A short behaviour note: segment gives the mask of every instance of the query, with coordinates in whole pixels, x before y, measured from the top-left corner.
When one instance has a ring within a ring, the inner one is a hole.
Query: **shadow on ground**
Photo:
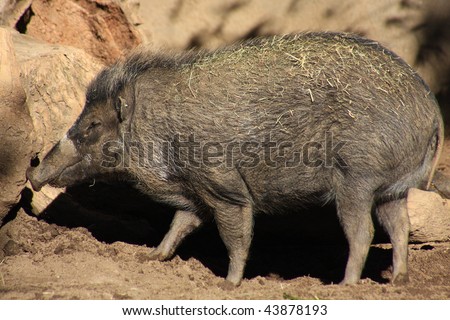
[[[257,215],[255,219],[254,236],[250,255],[245,274],[245,278],[253,278],[258,276],[289,279],[305,276],[317,278],[327,284],[338,283],[343,277],[347,255],[347,245],[336,216],[334,206],[304,209],[301,213],[277,216]],[[174,213],[172,208],[157,203],[127,186],[110,186],[97,183],[94,187],[82,186],[72,188],[57,198],[44,212],[39,218],[49,223],[71,228],[80,227],[87,228],[98,241],[109,243],[119,241],[153,247],[157,246],[168,229]],[[184,261],[192,257],[198,260],[215,274],[222,277],[226,276],[228,263],[227,252],[212,221],[194,234],[187,238],[176,252]],[[391,265],[391,251],[372,247],[363,276],[381,283],[386,282],[381,273]],[[377,226],[376,242],[387,240],[384,234]],[[26,203],[21,205],[26,209]]]

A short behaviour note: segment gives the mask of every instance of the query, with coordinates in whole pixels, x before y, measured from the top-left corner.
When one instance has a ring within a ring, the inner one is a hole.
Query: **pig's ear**
[[[119,96],[115,106],[118,116],[119,122],[123,122],[125,120],[127,112],[129,108],[129,106],[126,101],[125,99],[120,96]]]

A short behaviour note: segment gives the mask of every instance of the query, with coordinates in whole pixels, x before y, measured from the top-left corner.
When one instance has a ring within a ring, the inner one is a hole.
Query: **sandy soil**
[[[7,254],[16,254],[4,258],[0,265],[0,299],[7,299],[450,299],[450,243],[415,245],[410,246],[410,258],[411,282],[405,286],[394,286],[386,283],[391,254],[390,245],[373,245],[362,283],[354,286],[343,286],[335,285],[343,271],[346,255],[345,245],[295,245],[281,241],[270,247],[259,244],[254,246],[245,279],[240,287],[231,291],[226,291],[218,287],[226,270],[226,255],[222,247],[210,253],[203,248],[194,253],[194,244],[216,242],[215,236],[205,234],[197,235],[196,241],[189,241],[175,258],[167,262],[150,262],[145,259],[148,247],[118,241],[110,244],[96,240],[86,228],[70,228],[53,225],[36,219],[20,211],[15,222],[23,227],[19,232],[23,243],[9,242]]]
[[[301,217],[257,217],[254,242],[244,281],[240,287],[230,291],[223,290],[218,286],[226,275],[227,263],[226,251],[213,224],[187,239],[171,261],[163,262],[147,261],[146,256],[152,246],[157,245],[168,226],[172,214],[169,209],[154,204],[136,194],[127,195],[123,206],[108,207],[101,213],[90,209],[105,208],[104,191],[111,192],[99,185],[87,189],[82,187],[70,191],[68,196],[75,200],[83,195],[87,210],[72,210],[55,201],[43,216],[36,217],[29,213],[25,200],[0,230],[0,239],[6,240],[0,261],[0,299],[450,299],[450,243],[410,244],[410,282],[404,286],[394,286],[388,283],[390,274],[391,248],[380,230],[373,246],[360,284],[353,286],[341,286],[334,284],[340,281],[345,267],[347,248],[342,236],[329,235],[339,228],[332,208],[319,210],[317,223],[301,227]],[[450,142],[447,141],[441,170],[450,171]]]

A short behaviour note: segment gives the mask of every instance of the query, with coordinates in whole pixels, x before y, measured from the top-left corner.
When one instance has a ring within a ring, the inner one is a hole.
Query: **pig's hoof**
[[[235,289],[237,286],[236,284],[232,283],[233,282],[226,280],[222,280],[218,285],[218,287],[226,291],[230,291]]]
[[[406,273],[400,273],[392,279],[391,283],[394,285],[404,285],[408,283],[409,281],[409,275]]]

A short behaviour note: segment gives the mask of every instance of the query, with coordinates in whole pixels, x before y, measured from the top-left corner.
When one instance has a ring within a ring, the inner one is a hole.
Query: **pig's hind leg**
[[[336,199],[338,215],[349,245],[349,255],[346,266],[344,278],[340,284],[356,284],[360,279],[373,237],[374,233],[374,228],[371,215],[371,211],[373,204],[373,194],[362,190],[358,190],[354,188],[346,188],[337,193]]]
[[[149,259],[163,261],[171,258],[183,239],[197,229],[202,225],[203,221],[201,217],[195,213],[190,211],[178,210],[175,214],[169,230],[157,248],[152,251],[149,256]]]
[[[392,244],[393,252],[393,274],[391,282],[395,284],[402,284],[408,282],[409,279],[408,274],[407,260],[408,254],[408,245],[410,226],[407,210],[406,199],[399,199],[378,205],[376,212],[377,217],[381,224],[389,235]]]

